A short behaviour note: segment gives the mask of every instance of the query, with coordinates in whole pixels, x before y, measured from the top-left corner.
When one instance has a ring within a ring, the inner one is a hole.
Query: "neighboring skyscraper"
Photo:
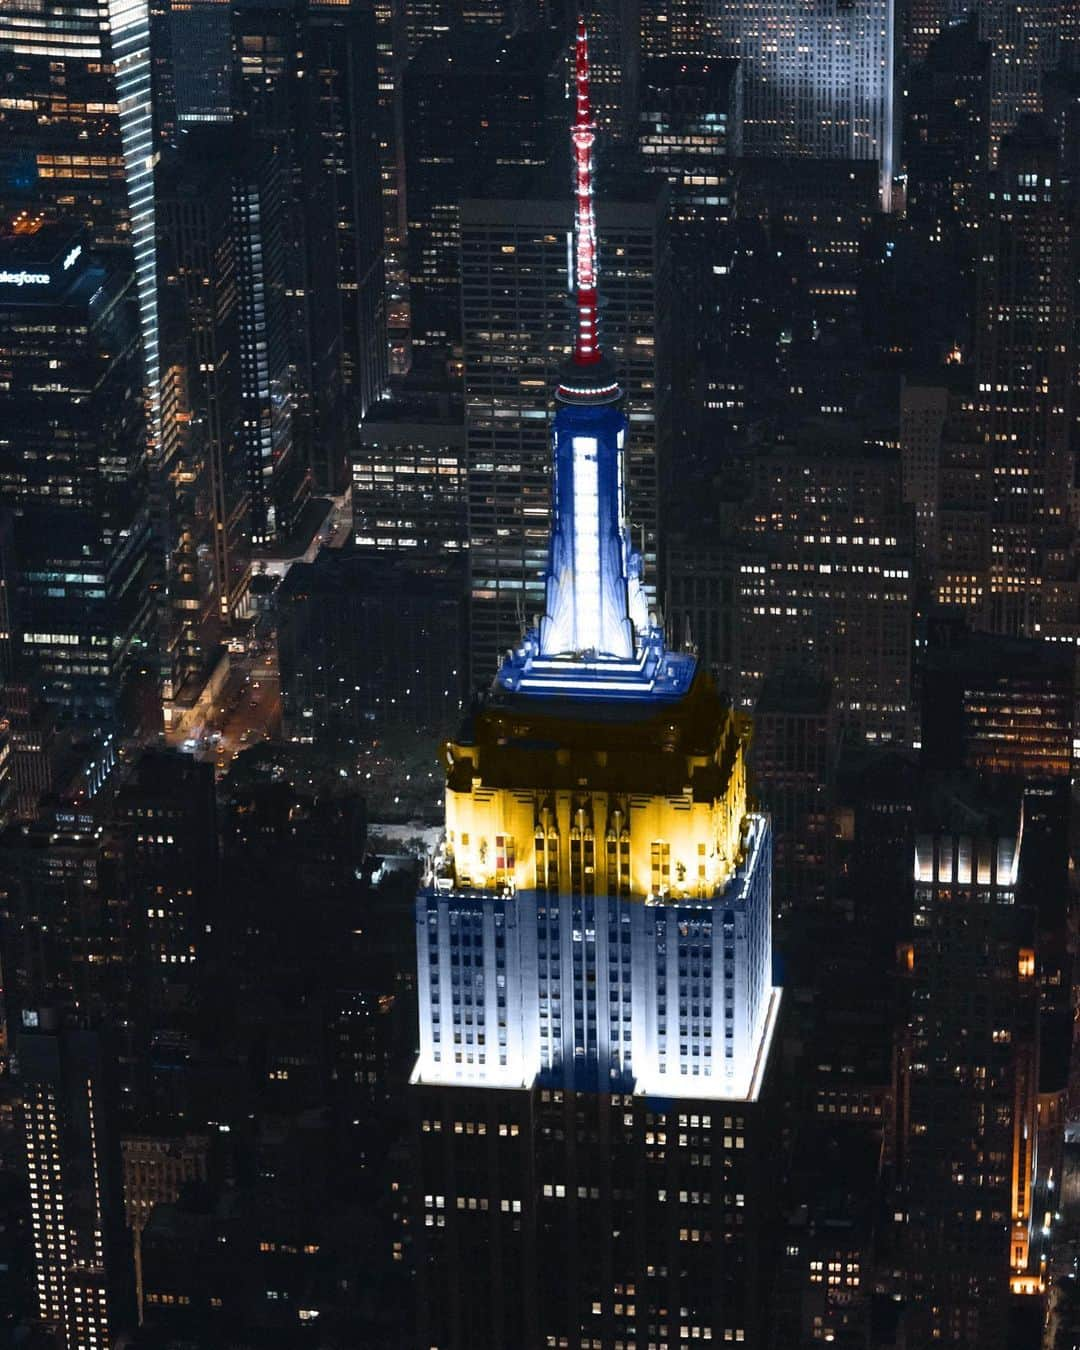
[[[975,1350],[1005,1347],[1009,1293],[1038,1291],[1041,1279],[1037,1258],[1030,1269],[1038,1095],[1038,1005],[1034,911],[1017,903],[1023,826],[1016,793],[993,802],[973,797],[958,784],[944,783],[928,792],[915,852],[913,926],[906,962],[912,993],[904,1068],[902,1134],[903,1233],[913,1306],[910,1333],[916,1345],[940,1340]]]
[[[202,480],[200,500],[190,517],[196,555],[209,556],[209,568],[197,569],[209,592],[197,602],[216,629],[241,615],[250,578],[250,535],[251,479],[240,440],[240,295],[230,164],[207,156],[204,134],[161,174],[162,276],[177,292],[177,304],[170,308],[178,323],[178,344],[186,370],[189,455]]]
[[[384,403],[362,425],[358,444],[351,455],[352,477],[353,543],[357,551],[388,556],[423,568],[464,558],[468,543],[464,429],[460,405],[452,412],[448,400]]]
[[[900,437],[903,500],[914,508],[916,560],[920,579],[926,579],[931,575],[936,557],[937,534],[943,438],[950,402],[948,389],[935,385],[921,385],[904,381],[900,402]]]
[[[1012,635],[1045,635],[1054,626],[1045,612],[1048,583],[1054,574],[1054,548],[1065,534],[1073,468],[1069,445],[1074,309],[1075,226],[1067,209],[1054,137],[1040,119],[1027,117],[1003,143],[980,234],[975,358],[976,412],[979,429],[992,454],[991,583],[990,622],[994,631]]]
[[[231,7],[227,0],[153,0],[151,12],[154,41],[155,113],[161,140],[174,144],[180,132],[208,122],[228,122],[232,119],[231,54]]]
[[[598,129],[603,135],[616,140],[632,140],[636,129],[641,40],[641,0],[597,0],[589,8],[589,20],[591,25],[592,101]]]
[[[737,607],[738,695],[750,707],[767,674],[793,664],[833,679],[838,725],[861,739],[910,745],[915,722],[912,700],[913,552],[910,518],[901,501],[899,459],[890,446],[848,437],[839,425],[807,427],[795,443],[758,450],[745,461],[751,489],[741,511]]]
[[[769,810],[774,832],[774,912],[823,910],[830,890],[833,868],[835,781],[839,748],[831,683],[789,670],[767,677],[754,710],[755,735],[752,758],[753,778],[764,809]]]
[[[1073,761],[1075,666],[1071,645],[1045,643],[1032,639],[1007,639],[986,634],[950,633],[940,625],[923,661],[922,762],[937,769],[953,771],[963,769],[1030,780],[1069,776]]]
[[[996,165],[1003,138],[1011,132],[1025,114],[1042,113],[1042,78],[1057,59],[1063,15],[1072,8],[1070,0],[981,0],[974,8],[978,18],[979,37],[992,45],[990,134],[991,138],[991,163]]]
[[[0,115],[6,170],[0,182],[0,212],[9,226],[17,211],[85,225],[94,246],[116,251],[135,274],[142,341],[143,376],[152,412],[146,433],[155,436],[159,373],[155,245],[154,175],[149,16],[146,0],[124,5],[116,0],[94,0],[88,5],[67,2],[27,12],[16,0],[0,3],[0,70],[5,98]]]
[[[698,411],[694,381],[700,377],[702,347],[715,342],[721,334],[724,287],[729,270],[731,245],[728,225],[735,215],[735,168],[742,146],[742,84],[740,63],[724,59],[683,56],[652,59],[643,63],[637,138],[638,162],[645,172],[664,177],[670,186],[671,246],[673,277],[672,365],[676,414],[675,445],[688,435]],[[674,451],[671,473],[677,473],[678,450]]]
[[[132,724],[131,683],[146,660],[153,618],[147,580],[151,528],[147,496],[146,422],[134,277],[112,254],[92,252],[79,228],[47,225],[0,238],[0,350],[7,376],[0,392],[0,503],[13,513],[12,545],[17,672],[33,691],[39,688],[64,718],[122,727]]]
[[[963,20],[969,9],[964,0],[908,0],[902,11],[904,16],[903,33],[903,46],[908,62],[913,65],[924,61],[931,46],[943,31],[953,24]]]
[[[953,237],[959,231],[977,228],[990,165],[991,98],[993,49],[990,43],[980,38],[976,14],[947,29],[931,43],[923,63],[910,72],[905,108],[905,156],[908,175],[907,212],[922,227],[945,227]]]
[[[889,210],[893,172],[894,0],[827,0],[808,6],[804,0],[708,0],[708,31],[716,51],[742,59],[745,96],[744,147],[747,155],[874,160],[878,162],[883,206]]]
[[[184,292],[179,321],[187,347],[187,390],[194,395],[191,410],[200,439],[211,481],[213,551],[220,618],[230,616],[242,601],[246,578],[243,565],[252,551],[279,543],[290,535],[308,498],[309,478],[293,437],[294,405],[289,364],[290,316],[287,292],[283,156],[243,127],[221,126],[182,133],[180,148],[168,164],[159,187],[164,274]]]
[[[749,722],[723,702],[692,656],[669,651],[648,606],[626,512],[628,431],[616,370],[600,350],[598,264],[591,181],[592,136],[584,23],[577,38],[577,110],[574,128],[576,341],[559,379],[554,427],[552,510],[542,616],[506,658],[491,688],[447,748],[446,837],[416,907],[420,1050],[412,1081],[419,1147],[417,1188],[421,1340],[450,1347],[567,1344],[588,1329],[591,1343],[614,1347],[648,1324],[657,1340],[709,1339],[759,1345],[768,1269],[769,1052],[781,993],[771,985],[770,822],[747,808],[746,774]]]
[[[638,146],[645,171],[664,175],[671,187],[671,208],[673,223],[673,248],[682,245],[700,249],[702,243],[715,245],[715,228],[733,218],[735,162],[742,153],[743,92],[741,67],[737,61],[717,58],[671,57],[646,61],[642,71],[638,133]]]
[[[137,974],[143,1007],[168,1001],[168,992],[195,987],[208,946],[212,946],[214,926],[220,923],[217,905],[219,882],[213,768],[176,752],[146,751],[138,761],[133,781],[120,788],[116,800],[116,821],[124,832],[125,881],[133,908],[131,936],[140,967]]]
[[[282,207],[284,184],[282,160],[274,151],[241,135],[226,141],[222,147],[233,163],[227,171],[219,154],[217,165],[230,182],[232,200],[230,213],[237,279],[239,347],[239,448],[248,482],[250,544],[255,550],[282,543],[293,533],[308,498],[311,478],[294,442],[294,404],[289,365],[289,310],[286,263],[286,224]]]
[[[234,106],[249,121],[255,136],[272,145],[283,161],[287,284],[291,302],[289,355],[295,400],[294,435],[316,491],[335,494],[345,490],[350,419],[365,412],[365,400],[383,393],[362,384],[385,356],[385,330],[373,335],[368,324],[381,321],[383,299],[374,98],[376,70],[373,18],[349,7],[309,5],[302,0],[277,0],[268,6],[247,0],[233,10]],[[370,115],[363,126],[363,111],[370,103]]]
[[[879,215],[878,181],[872,164],[838,159],[826,163],[758,157],[741,161],[738,188],[738,215],[743,222],[758,220],[767,231],[767,247],[773,249],[791,285],[787,340],[793,347],[787,357],[776,353],[792,373],[786,392],[791,402],[801,398],[811,415],[837,407],[833,396],[816,397],[818,390],[828,388],[830,377],[815,378],[814,367],[852,369],[852,358],[865,344],[867,293],[866,257]],[[763,267],[758,244],[746,257],[734,259],[735,285],[747,287],[748,297],[759,298]],[[847,392],[841,410],[852,408],[853,393]],[[840,379],[840,386],[851,385],[850,376]]]
[[[565,354],[566,274],[570,213],[565,201],[508,196],[462,202],[462,270],[469,519],[470,613],[469,687],[486,684],[506,650],[517,641],[525,621],[541,609],[546,551],[552,404],[549,391]],[[635,540],[643,535],[647,580],[653,582],[658,509],[657,489],[670,439],[670,293],[666,187],[640,179],[617,187],[597,211],[599,260],[605,276],[605,340],[629,406],[627,494],[629,516]]]
[[[674,57],[695,59],[706,55],[706,20],[704,0],[674,0],[674,4],[661,0],[640,0],[640,36],[642,63],[658,58]]]
[[[540,168],[548,162],[548,121],[565,99],[558,73],[559,42],[556,33],[524,34],[510,39],[486,30],[430,40],[414,55],[404,74],[409,279],[414,347],[431,348],[435,357],[446,357],[461,337],[461,264],[460,201],[480,191],[505,166]]]
[[[24,1008],[16,1045],[21,1101],[22,1130],[31,1199],[33,1255],[39,1319],[51,1330],[61,1350],[104,1350],[132,1321],[129,1303],[131,1255],[122,1230],[123,1211],[115,1129],[112,1119],[108,1052],[97,1032],[61,1026],[55,1010]]]
[[[337,251],[337,283],[341,298],[343,330],[343,376],[352,419],[361,419],[386,394],[388,379],[387,308],[378,129],[380,83],[376,13],[357,0],[342,5],[335,0],[316,0],[308,5],[303,54],[315,79],[313,150],[330,171],[332,196],[318,205],[333,224]],[[331,485],[342,491],[346,480],[345,466],[338,463]]]

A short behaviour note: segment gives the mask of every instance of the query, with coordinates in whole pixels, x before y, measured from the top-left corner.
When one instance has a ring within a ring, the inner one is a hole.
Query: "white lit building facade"
[[[707,27],[714,49],[743,62],[745,110],[743,151],[746,155],[877,160],[879,166],[883,206],[889,209],[894,157],[894,0],[708,0]]]
[[[623,460],[632,426],[619,408],[622,391],[597,339],[598,288],[590,171],[592,137],[583,28],[579,28],[575,254],[577,339],[556,391],[551,522],[540,619],[506,658],[493,684],[446,748],[446,835],[416,902],[420,1051],[411,1082],[417,1146],[418,1343],[455,1349],[528,1345],[615,1347],[710,1340],[762,1346],[773,1149],[769,1057],[781,1001],[771,977],[771,822],[748,807],[746,777],[750,722],[721,698],[692,655],[669,651],[642,584],[642,565],[627,524]]]

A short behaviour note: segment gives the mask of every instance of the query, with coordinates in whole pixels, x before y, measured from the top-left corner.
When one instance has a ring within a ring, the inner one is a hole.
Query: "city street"
[[[279,681],[270,640],[263,639],[257,654],[232,656],[229,677],[210,714],[185,737],[177,739],[178,747],[203,762],[214,763],[218,777],[226,772],[234,757],[243,750],[279,733],[281,713]]]

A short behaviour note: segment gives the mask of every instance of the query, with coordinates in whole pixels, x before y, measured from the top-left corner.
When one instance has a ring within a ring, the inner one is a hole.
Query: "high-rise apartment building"
[[[5,374],[0,396],[0,503],[13,514],[9,557],[16,674],[42,693],[64,718],[123,727],[131,722],[133,682],[146,661],[153,624],[147,581],[151,525],[147,496],[146,426],[135,280],[131,272],[106,252],[97,253],[77,226],[27,226],[0,239],[0,358]]]
[[[980,235],[975,343],[976,420],[992,457],[990,622],[994,631],[1014,635],[1044,635],[1051,626],[1045,613],[1048,584],[1055,572],[1055,546],[1065,534],[1073,473],[1069,435],[1072,376],[1068,357],[1072,342],[1075,231],[1065,203],[1056,142],[1041,119],[1027,118],[1003,141]]]
[[[628,432],[616,368],[601,351],[586,38],[582,21],[577,39],[576,214],[573,267],[578,325],[572,358],[561,367],[553,429],[552,515],[541,618],[520,640],[447,750],[446,835],[416,904],[420,1053],[411,1079],[418,1154],[416,1212],[422,1342],[446,1347],[581,1344],[611,1347],[646,1337],[678,1344],[702,1339],[760,1345],[768,1269],[769,1052],[781,993],[771,985],[770,822],[749,808],[745,789],[749,722],[720,698],[692,655],[671,651],[649,610],[626,509]]]
[[[470,585],[470,687],[486,684],[504,652],[517,641],[524,623],[541,609],[549,511],[549,473],[553,383],[567,350],[565,326],[571,211],[563,200],[509,195],[462,202],[462,279]],[[670,437],[670,267],[666,185],[641,180],[613,185],[611,198],[597,207],[598,252],[605,279],[604,339],[628,401],[627,474],[628,512],[635,541],[643,538],[647,581],[655,564],[659,481],[663,476]]]
[[[801,0],[708,0],[707,27],[714,50],[742,60],[745,103],[744,144],[747,155],[874,160],[878,163],[883,204],[889,208],[894,167],[894,0],[826,0],[810,5]]]

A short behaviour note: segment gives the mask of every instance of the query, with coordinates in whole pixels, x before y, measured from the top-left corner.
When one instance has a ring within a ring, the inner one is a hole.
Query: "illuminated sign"
[[[22,287],[27,285],[40,286],[46,286],[50,284],[51,280],[50,274],[46,272],[30,272],[26,270],[14,271],[0,270],[0,285]]]
[[[70,269],[81,255],[82,251],[82,244],[74,246],[65,257],[63,261],[62,267],[65,271]]]

